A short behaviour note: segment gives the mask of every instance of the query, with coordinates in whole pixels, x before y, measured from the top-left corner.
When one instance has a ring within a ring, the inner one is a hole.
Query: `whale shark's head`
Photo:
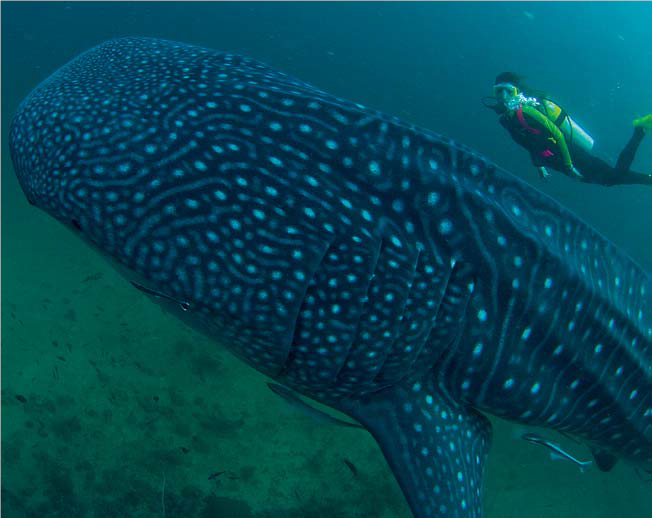
[[[19,108],[10,128],[11,154],[19,181],[29,200],[81,235],[128,271],[149,291],[183,304],[195,318],[215,326],[249,351],[246,356],[265,372],[277,372],[299,330],[296,324],[301,305],[314,299],[305,295],[319,268],[331,273],[324,282],[336,292],[327,306],[338,314],[304,310],[303,319],[314,319],[315,335],[332,340],[342,334],[349,341],[352,333],[341,330],[340,316],[359,310],[373,276],[380,280],[381,259],[401,274],[400,287],[413,276],[420,230],[415,198],[432,207],[446,197],[443,192],[424,192],[404,174],[408,169],[435,176],[450,158],[447,143],[428,142],[418,148],[416,134],[408,125],[399,126],[361,106],[337,99],[248,58],[170,42],[138,38],[109,41],[79,56],[35,89]],[[442,220],[437,238],[444,247],[454,238],[449,217]],[[430,256],[433,271],[449,261]]]
[[[144,39],[112,40],[86,52],[59,70],[40,85],[23,101],[12,122],[10,130],[10,149],[18,180],[29,202],[44,210],[110,252],[129,258],[116,248],[124,245],[135,224],[155,209],[150,202],[158,194],[164,211],[180,216],[193,209],[188,195],[186,211],[179,201],[183,199],[184,185],[210,174],[214,178],[229,174],[217,172],[216,165],[229,161],[233,157],[205,156],[209,131],[204,125],[207,117],[222,113],[213,98],[220,95],[213,81],[209,93],[208,85],[201,82],[209,70],[191,62],[206,52],[200,49],[189,51],[182,45],[172,45],[181,55],[176,63],[173,55],[161,56],[160,42]],[[220,60],[213,60],[216,68]]]
[[[40,84],[20,106],[10,128],[10,146],[16,174],[27,199],[99,246],[105,252],[134,268],[145,270],[154,255],[161,261],[168,250],[191,263],[196,260],[187,251],[221,243],[233,254],[242,242],[252,243],[251,232],[275,225],[300,225],[320,209],[305,202],[307,197],[322,198],[317,176],[331,167],[332,155],[326,153],[312,175],[302,175],[311,150],[292,142],[291,132],[308,136],[325,132],[317,122],[288,120],[301,98],[297,82],[279,74],[271,78],[259,64],[242,57],[164,41],[139,38],[112,40],[84,53]],[[324,151],[339,144],[327,141]]]

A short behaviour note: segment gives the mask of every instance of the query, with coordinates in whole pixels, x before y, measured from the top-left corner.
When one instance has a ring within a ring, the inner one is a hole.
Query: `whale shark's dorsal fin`
[[[443,388],[437,387],[429,373],[422,380],[389,387],[359,399],[341,402],[340,408],[365,425],[379,444],[407,499],[415,518],[451,517],[478,518],[482,517],[482,482],[484,465],[491,439],[491,426],[488,420],[472,408],[450,397]]]

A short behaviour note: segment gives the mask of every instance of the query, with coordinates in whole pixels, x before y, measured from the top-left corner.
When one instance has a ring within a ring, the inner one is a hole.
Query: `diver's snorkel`
[[[499,114],[504,113],[507,109],[505,105],[497,97],[491,96],[486,96],[481,98],[481,102],[485,107],[490,109]]]

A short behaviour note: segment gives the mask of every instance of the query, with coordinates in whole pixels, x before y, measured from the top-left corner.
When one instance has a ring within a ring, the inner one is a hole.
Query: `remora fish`
[[[272,383],[267,383],[267,386],[275,393],[281,397],[294,407],[302,410],[302,411],[316,420],[322,421],[330,424],[334,424],[340,426],[356,428],[363,428],[363,426],[340,419],[314,408],[306,403],[290,390],[280,385]]]
[[[546,447],[551,450],[551,458],[559,458],[568,460],[576,464],[582,472],[591,465],[593,461],[580,461],[564,450],[559,445],[548,440],[534,433],[526,433],[521,436],[524,440]]]
[[[352,102],[343,100],[245,57],[163,40],[128,38],[105,42],[68,63],[35,89],[20,106],[10,128],[10,148],[16,174],[29,201],[70,227],[133,275],[162,302],[186,301],[187,312],[172,302],[180,317],[228,346],[233,353],[282,385],[346,413],[376,437],[416,517],[481,517],[482,472],[492,433],[483,411],[525,424],[562,429],[602,452],[607,467],[618,457],[649,467],[652,462],[652,329],[649,275],[620,250],[564,208],[463,145]]]

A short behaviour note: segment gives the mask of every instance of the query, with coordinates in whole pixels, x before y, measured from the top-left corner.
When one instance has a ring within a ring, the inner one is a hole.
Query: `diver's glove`
[[[573,175],[579,179],[583,179],[583,175],[574,167],[576,166],[571,166],[570,170]]]
[[[541,166],[537,168],[539,173],[540,178],[543,180],[547,180],[550,176],[550,174],[544,166]]]
[[[576,179],[583,179],[583,175],[576,169],[574,165],[571,164],[566,167],[566,170],[570,176]]]

